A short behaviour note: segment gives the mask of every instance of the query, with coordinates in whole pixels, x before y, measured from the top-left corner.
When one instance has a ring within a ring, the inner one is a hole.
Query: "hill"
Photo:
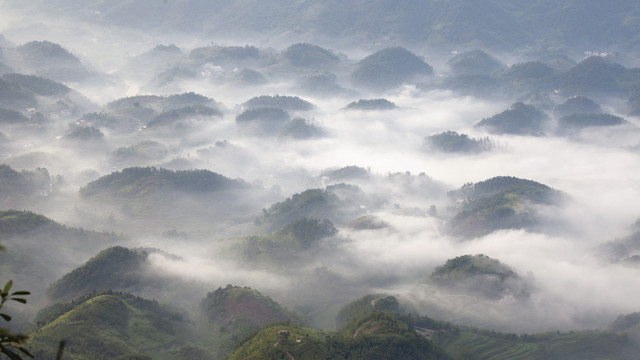
[[[23,170],[19,172],[5,164],[0,164],[0,208],[8,209],[26,207],[31,206],[52,193],[60,180],[50,175],[47,169],[43,168],[38,168],[32,171]]]
[[[110,290],[125,290],[130,291],[142,288],[149,280],[145,279],[143,267],[149,254],[145,251],[137,251],[118,246],[103,250],[84,264],[63,276],[47,288],[47,295],[53,302],[68,301],[88,293]]]
[[[457,213],[447,224],[448,231],[454,235],[468,238],[481,236],[500,229],[533,229],[540,225],[541,219],[537,216],[536,205],[556,205],[560,203],[562,197],[561,193],[545,185],[529,180],[512,177],[496,177],[474,184],[466,184],[458,190],[452,192],[448,195],[457,202]]]
[[[603,113],[595,114],[584,113],[582,114],[572,114],[561,117],[558,121],[558,125],[562,131],[578,130],[583,128],[592,127],[596,127],[613,126],[625,124],[631,124],[624,119],[618,116]]]
[[[448,291],[458,292],[497,301],[522,301],[528,298],[527,286],[511,268],[490,257],[481,254],[479,255],[466,255],[447,260],[445,264],[436,268],[429,277],[429,281],[439,287]]]
[[[480,139],[472,138],[465,134],[459,134],[456,132],[449,131],[429,136],[424,139],[424,143],[427,150],[437,151],[447,153],[477,153],[490,150],[494,147],[493,142],[488,138],[484,138]]]
[[[228,360],[240,359],[279,359],[285,357],[297,359],[352,359],[356,360],[363,359],[373,360],[392,359],[451,359],[438,347],[414,331],[404,318],[383,312],[377,312],[354,319],[347,327],[340,331],[328,334],[310,329],[288,326],[274,326],[266,328],[237,348]]]
[[[458,54],[446,62],[449,67],[450,67],[453,74],[458,75],[487,74],[486,75],[498,72],[504,69],[505,65],[492,56],[481,50],[476,49]]]
[[[433,75],[433,68],[407,49],[400,47],[390,47],[379,51],[366,57],[359,62],[356,69],[351,73],[352,83],[357,86],[374,89],[389,89],[401,85],[402,83],[414,81],[420,76],[424,76]]]
[[[189,330],[187,319],[182,314],[163,306],[152,300],[148,300],[128,294],[108,291],[84,296],[76,299],[71,303],[53,305],[40,311],[35,321],[39,328],[34,332],[28,348],[36,358],[54,358],[60,340],[65,340],[64,357],[70,359],[149,359],[160,357],[174,359],[180,359],[173,352],[185,347],[193,337]]]
[[[123,240],[122,236],[67,227],[41,215],[27,211],[8,210],[0,212],[0,237],[2,244],[9,250],[0,253],[0,270],[7,277],[12,279],[17,283],[28,287],[32,293],[33,303],[43,300],[45,289],[61,275],[79,265],[81,261],[99,249]]]
[[[341,190],[340,185],[325,189],[309,189],[294,195],[265,209],[258,221],[261,226],[269,231],[281,228],[293,222],[304,218],[315,219],[327,219],[333,223],[338,224],[343,224],[362,214],[362,209],[358,208],[363,202],[356,204],[354,198],[359,198],[362,196],[360,188],[345,185]]]
[[[382,294],[371,294],[355,300],[343,306],[338,313],[335,320],[335,327],[339,329],[344,327],[349,324],[352,320],[366,316],[374,312],[399,312],[399,305],[398,301],[395,297]]]
[[[202,320],[200,325],[203,333],[219,347],[218,353],[228,355],[238,343],[262,328],[277,322],[298,325],[304,324],[305,320],[298,314],[284,307],[256,290],[250,288],[228,285],[224,288],[220,288],[210,293],[200,302],[199,313]]]
[[[104,176],[91,182],[80,189],[80,194],[82,198],[98,197],[133,198],[147,196],[172,190],[190,193],[203,193],[246,188],[244,181],[230,179],[207,170],[196,170],[174,171],[152,167],[132,167]]]
[[[287,111],[308,111],[314,108],[313,104],[297,96],[275,95],[271,96],[267,95],[262,95],[250,99],[243,103],[241,106],[248,109],[267,108],[278,108]]]
[[[283,53],[283,56],[289,61],[291,65],[298,67],[309,68],[317,71],[323,69],[329,69],[339,63],[339,58],[334,54],[332,52],[321,47],[305,43],[300,43],[289,46]]]
[[[509,109],[504,111],[489,118],[484,118],[474,126],[486,128],[489,132],[499,134],[534,135],[538,135],[543,134],[549,117],[543,112],[530,105],[526,105],[522,103],[514,103]]]
[[[252,266],[258,267],[271,266],[288,269],[303,265],[314,257],[319,255],[321,240],[334,236],[338,231],[330,221],[303,217],[265,236],[252,236],[242,239],[235,239],[232,246],[244,261]]]
[[[390,110],[398,108],[398,106],[392,102],[388,100],[384,99],[362,99],[349,103],[344,109],[351,110],[366,110],[370,111],[383,110]]]
[[[554,108],[554,112],[556,115],[561,117],[576,114],[596,114],[602,112],[601,106],[591,99],[583,96],[575,96],[568,99],[563,103],[558,105]]]

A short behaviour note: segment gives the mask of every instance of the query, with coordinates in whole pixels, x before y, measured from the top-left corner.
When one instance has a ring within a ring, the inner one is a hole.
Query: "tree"
[[[283,345],[285,344],[287,340],[290,335],[290,332],[287,330],[279,330],[278,332],[279,336],[280,334],[281,340],[280,344]]]
[[[33,358],[33,357],[23,346],[28,338],[26,335],[18,333],[12,333],[8,328],[0,328],[0,353],[4,354],[9,358],[13,360],[22,359],[20,353]],[[31,295],[29,291],[18,291],[10,292],[13,284],[13,281],[8,281],[0,293],[0,310],[8,300],[11,300],[25,304],[26,304],[27,300],[21,296]],[[0,316],[6,321],[8,322],[13,318],[6,313],[0,313]],[[0,249],[4,249],[1,246]]]

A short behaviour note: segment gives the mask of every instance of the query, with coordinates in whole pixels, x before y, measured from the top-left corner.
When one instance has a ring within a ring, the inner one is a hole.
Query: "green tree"
[[[18,359],[22,359],[21,353],[32,358],[34,357],[23,347],[28,338],[26,335],[12,332],[6,328],[0,328],[0,352],[13,360]],[[17,291],[11,292],[13,281],[8,281],[0,293],[0,310],[7,301],[11,300],[25,304],[27,301],[23,296],[30,295],[30,291]],[[11,321],[12,317],[4,313],[0,313],[0,316],[7,322]],[[0,246],[0,250],[5,249]]]

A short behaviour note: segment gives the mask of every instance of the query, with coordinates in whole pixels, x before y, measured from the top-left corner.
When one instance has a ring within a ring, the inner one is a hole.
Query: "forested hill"
[[[215,35],[261,35],[272,38],[289,34],[303,34],[312,39],[339,39],[343,44],[384,43],[417,43],[470,45],[509,50],[530,46],[584,48],[578,50],[595,50],[592,46],[610,48],[617,45],[637,49],[640,45],[638,35],[640,28],[640,10],[632,0],[622,0],[613,2],[576,0],[545,1],[541,0],[492,0],[480,1],[470,0],[448,1],[380,0],[349,2],[312,0],[308,1],[281,0],[264,2],[249,0],[228,1],[220,0],[203,1],[195,0],[119,0],[101,4],[63,0],[37,0],[30,3],[34,11],[43,11],[61,16],[79,18],[91,23],[141,28],[147,30],[193,32]]]

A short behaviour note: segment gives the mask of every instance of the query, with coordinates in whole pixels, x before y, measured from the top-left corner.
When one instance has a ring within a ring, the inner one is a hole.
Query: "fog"
[[[379,91],[351,86],[348,75],[357,62],[371,52],[360,49],[332,49],[348,57],[335,71],[338,85],[353,90],[352,96],[298,94],[295,87],[305,71],[276,64],[289,44],[241,42],[176,34],[164,36],[138,31],[70,23],[37,14],[29,15],[0,3],[0,34],[17,46],[36,40],[55,42],[79,58],[82,64],[109,81],[62,81],[83,99],[83,110],[37,128],[3,125],[0,131],[10,139],[0,150],[0,161],[19,171],[45,167],[51,176],[62,178],[50,195],[1,204],[3,209],[28,209],[68,226],[123,235],[116,243],[129,247],[157,248],[178,256],[178,260],[154,254],[148,258],[149,271],[184,281],[197,296],[175,295],[171,288],[145,288],[140,294],[194,309],[206,292],[230,284],[255,288],[287,306],[306,310],[306,315],[317,314],[332,306],[376,291],[396,295],[408,310],[441,319],[513,332],[605,328],[619,315],[639,311],[640,281],[638,266],[610,262],[598,255],[597,246],[632,233],[631,225],[640,217],[640,130],[640,119],[625,114],[621,100],[597,99],[609,113],[623,117],[630,123],[624,126],[581,130],[572,135],[523,136],[488,133],[473,125],[508,108],[517,98],[470,96],[423,84],[409,84]],[[339,231],[310,250],[301,251],[293,265],[253,262],[241,257],[235,247],[249,235],[265,236],[277,229],[256,225],[264,209],[304,191],[343,183],[357,185],[362,194],[348,218],[333,222]],[[537,207],[543,224],[535,229],[507,229],[464,240],[450,235],[445,227],[458,210],[447,193],[471,182],[476,183],[499,175],[534,180],[563,193],[562,205]],[[144,128],[146,121],[133,119],[134,131],[103,127],[103,143],[73,142],[64,139],[86,112],[108,112],[106,105],[119,98],[140,95],[168,96],[192,91],[214,100],[223,116],[192,116],[179,127]],[[152,166],[174,170],[206,169],[232,179],[241,179],[249,189],[221,194],[166,193],[157,198],[81,198],[79,190],[100,177],[133,166]],[[530,284],[531,298],[506,305],[480,298],[457,298],[427,281],[433,270],[451,258],[467,254],[484,254],[507,265]],[[176,64],[187,64],[189,51],[212,43],[231,46],[253,45],[268,54],[276,54],[272,63],[257,69],[270,81],[266,85],[238,86],[226,79],[234,74],[233,65],[223,64],[222,76],[174,79],[165,86],[153,88],[152,77]],[[236,120],[247,100],[260,95],[296,95],[313,104],[312,110],[290,111],[291,118],[301,117],[324,130],[327,136],[304,139],[249,131]],[[496,146],[490,151],[474,154],[454,154],[424,150],[424,137],[453,130],[476,138],[489,137]],[[139,67],[131,60],[159,45],[176,44],[185,56],[172,63],[158,64],[158,71]],[[51,283],[114,243],[94,242],[64,264],[53,263],[45,282]],[[151,140],[163,145],[164,152],[119,163],[114,160],[114,151]],[[378,111],[344,109],[351,101],[379,98],[393,102],[398,108]],[[381,229],[356,230],[348,224],[362,215],[374,215],[389,225]],[[367,177],[334,179],[326,174],[351,165],[367,170]],[[432,83],[446,70],[443,59],[420,55],[436,68]],[[43,299],[43,282],[20,284],[32,288],[36,299]],[[15,244],[30,240],[17,237],[2,241],[10,252]],[[24,248],[36,259],[44,258],[35,243]],[[170,229],[188,235],[178,239],[161,236]],[[510,53],[508,62],[531,60]],[[567,96],[557,95],[553,102],[562,104]],[[37,97],[40,104],[58,101]],[[38,74],[24,66],[25,74]],[[433,204],[438,213],[428,213]]]

